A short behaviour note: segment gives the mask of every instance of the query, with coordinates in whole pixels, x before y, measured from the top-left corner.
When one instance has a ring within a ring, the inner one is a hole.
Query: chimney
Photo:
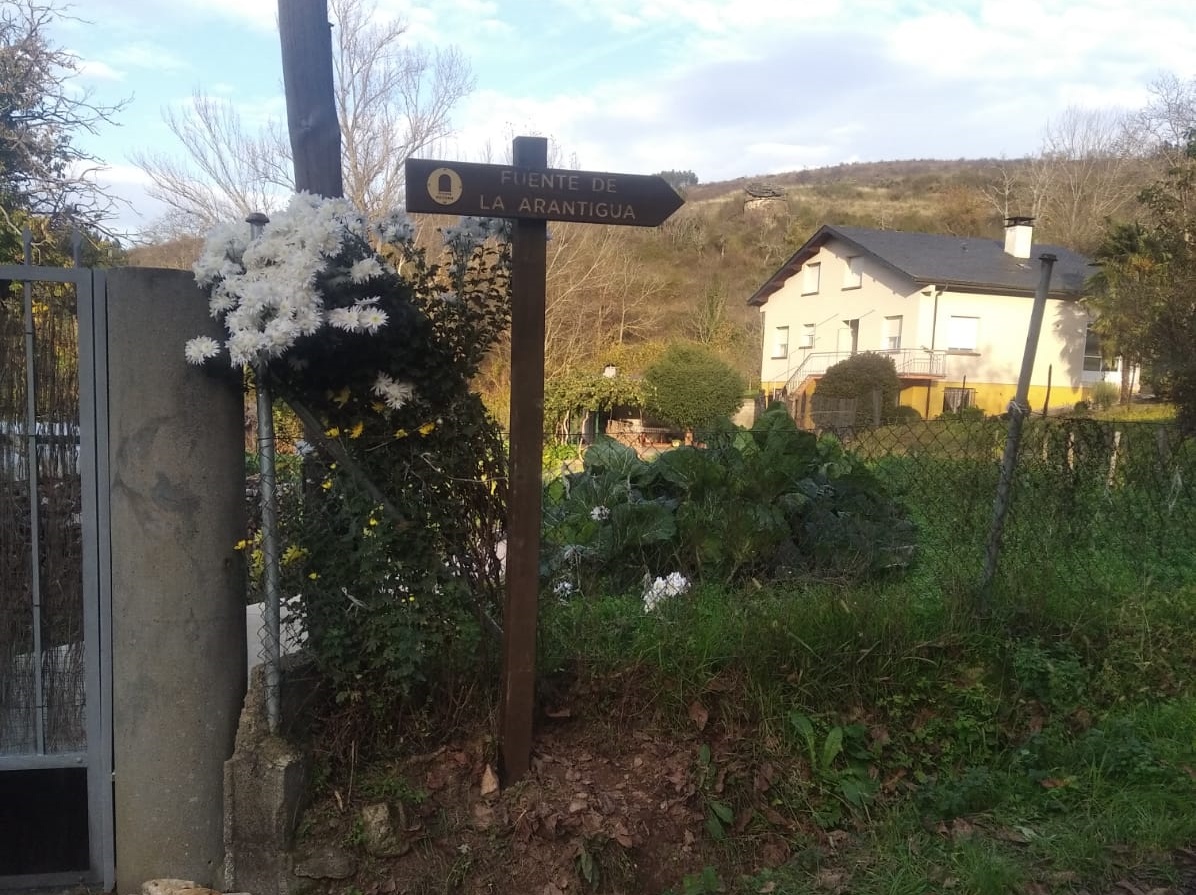
[[[1005,232],[1004,251],[1016,259],[1029,259],[1031,255],[1034,217],[1012,216],[1005,219]]]

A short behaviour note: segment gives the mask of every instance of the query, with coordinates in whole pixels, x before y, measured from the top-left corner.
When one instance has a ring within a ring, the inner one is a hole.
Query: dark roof
[[[747,303],[761,306],[830,239],[838,238],[920,285],[933,284],[946,288],[1020,295],[1034,295],[1040,275],[1039,255],[1051,253],[1057,257],[1052,273],[1050,295],[1057,297],[1078,297],[1094,270],[1090,259],[1067,248],[1034,243],[1029,259],[1016,259],[1005,252],[1003,241],[989,239],[831,225],[824,225],[759,288]]]

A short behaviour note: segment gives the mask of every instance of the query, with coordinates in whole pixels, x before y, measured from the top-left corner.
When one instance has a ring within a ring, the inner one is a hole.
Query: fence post
[[[269,379],[268,362],[262,360],[254,364],[259,468],[259,501],[261,517],[261,539],[263,560],[264,600],[263,612],[265,633],[263,658],[268,726],[271,733],[277,733],[280,725],[281,707],[280,661],[281,657],[280,600],[280,561],[275,459],[276,451],[273,403]],[[264,214],[257,212],[247,216],[253,240],[258,239],[269,220]]]
[[[1040,254],[1041,273],[1033,305],[1016,393],[1008,408],[1010,419],[994,504],[993,517],[986,551],[985,564],[979,589],[977,607],[981,615],[987,614],[990,607],[992,585],[998,563],[1004,524],[1010,501],[1012,483],[1024,421],[1029,412],[1028,397],[1030,382],[1054,263],[1057,259],[1054,254]]]

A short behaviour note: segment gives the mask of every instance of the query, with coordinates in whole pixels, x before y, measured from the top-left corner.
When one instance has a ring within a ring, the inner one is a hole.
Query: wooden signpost
[[[510,476],[508,515],[500,741],[503,781],[509,784],[519,779],[529,769],[533,715],[538,601],[542,477],[544,354],[547,220],[656,227],[683,205],[683,200],[662,177],[547,168],[547,139],[539,137],[515,137],[511,165],[478,164],[408,158],[405,169],[407,212],[513,218],[512,265]]]

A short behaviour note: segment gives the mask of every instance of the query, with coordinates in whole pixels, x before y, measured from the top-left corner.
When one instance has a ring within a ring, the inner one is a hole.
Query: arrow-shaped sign
[[[407,211],[416,212],[638,226],[657,226],[683,205],[683,200],[661,176],[551,169],[532,169],[523,167],[408,158],[406,165]]]

